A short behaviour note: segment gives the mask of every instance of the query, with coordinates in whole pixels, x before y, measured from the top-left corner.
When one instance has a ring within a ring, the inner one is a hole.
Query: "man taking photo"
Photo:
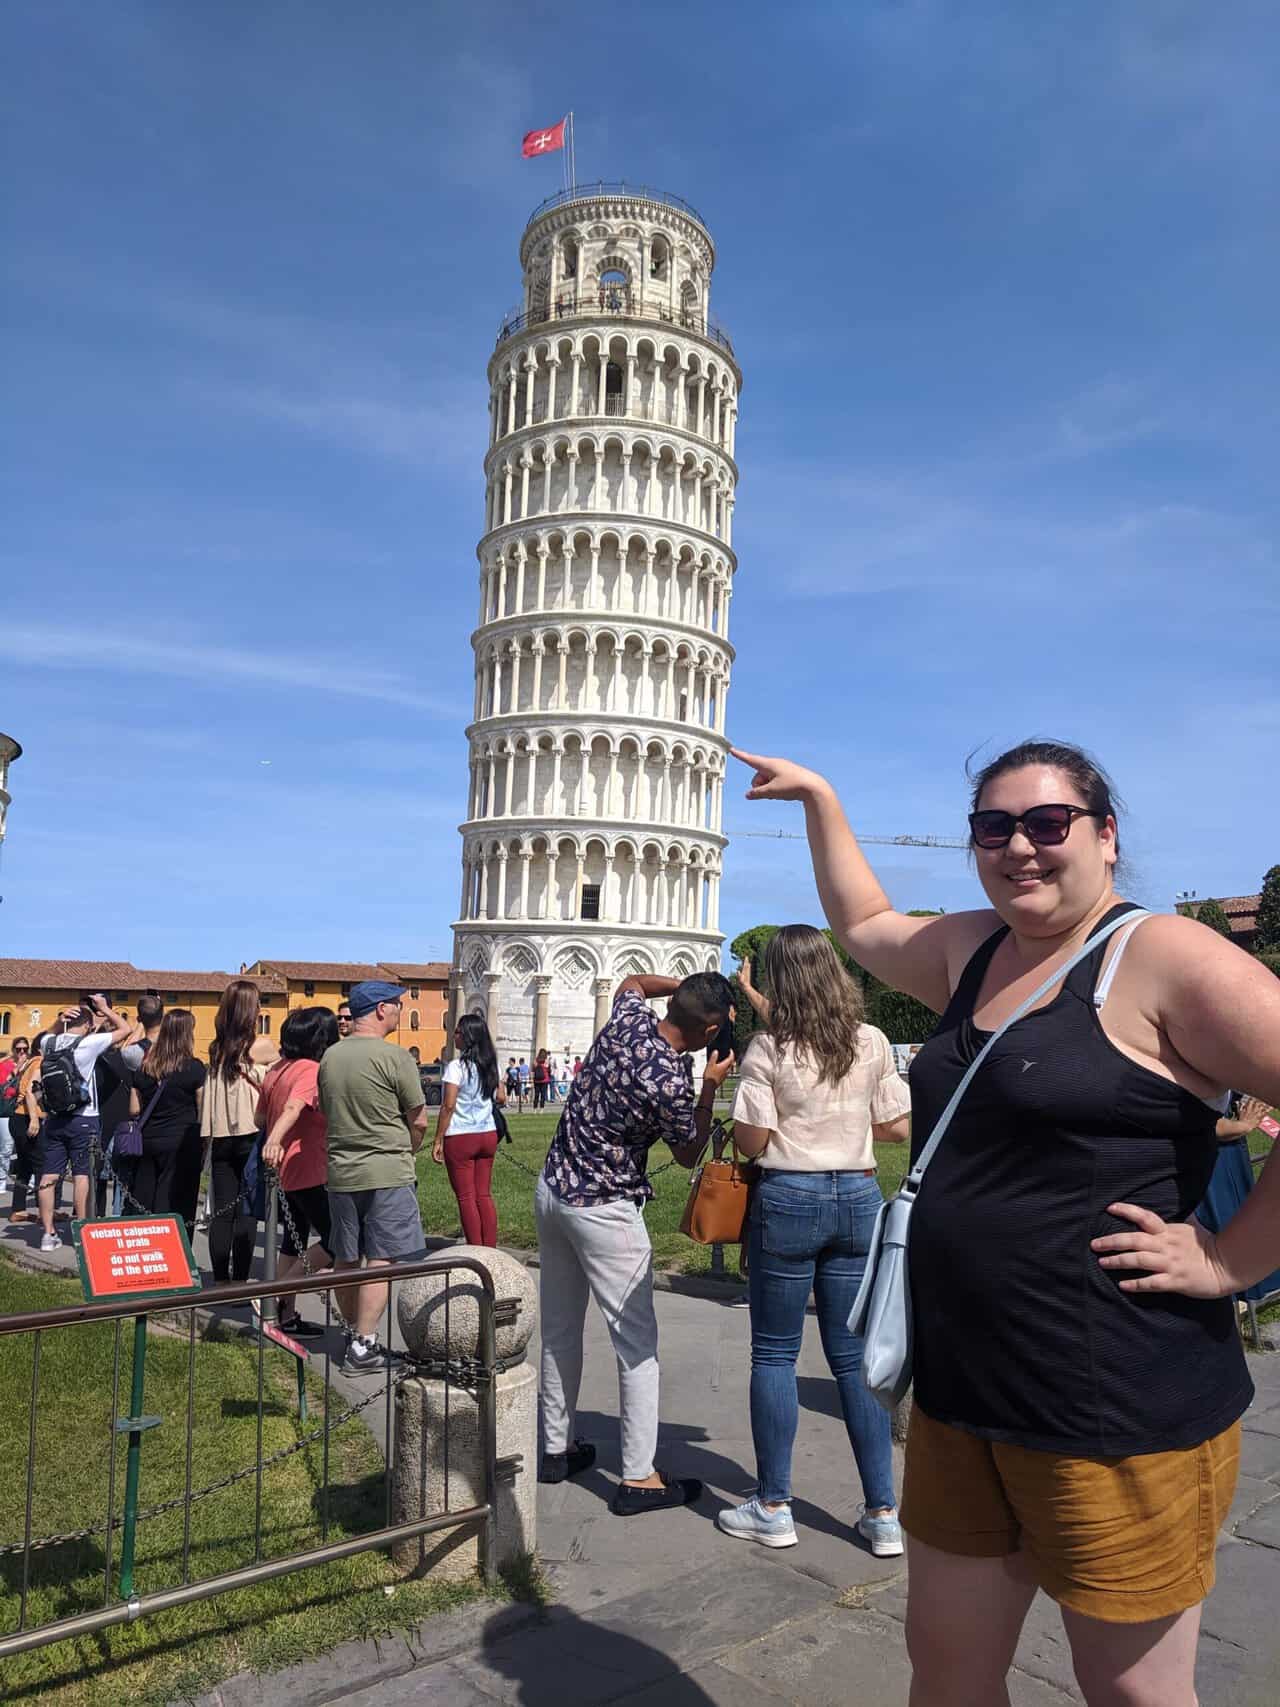
[[[572,1085],[537,1188],[535,1206],[540,1256],[539,1282],[542,1317],[541,1392],[545,1451],[539,1480],[555,1483],[587,1470],[595,1460],[595,1447],[572,1439],[581,1374],[587,1297],[594,1297],[610,1332],[618,1364],[623,1476],[610,1508],[619,1516],[689,1504],[702,1494],[700,1481],[669,1479],[655,1468],[659,1409],[659,1373],[651,1243],[643,1220],[643,1206],[654,1194],[646,1173],[649,1147],[662,1138],[682,1167],[695,1167],[709,1138],[714,1095],[732,1067],[733,1055],[708,1056],[700,1096],[694,1101],[689,1053],[710,1047],[733,1013],[731,985],[719,973],[699,973],[681,981],[655,976],[630,976],[618,987],[611,1017],[593,1043]],[[647,997],[671,995],[663,1020],[648,1006]]]
[[[422,1086],[411,1054],[385,1040],[398,1027],[404,991],[391,983],[371,980],[355,985],[349,998],[352,1032],[324,1052],[318,1075],[319,1101],[327,1125],[328,1185],[334,1270],[359,1270],[363,1258],[367,1270],[423,1258],[426,1250],[417,1201],[415,1159],[428,1127]],[[343,1372],[357,1375],[388,1370],[397,1359],[378,1339],[378,1325],[388,1304],[389,1287],[361,1284],[337,1289],[337,1302],[352,1335],[342,1364]]]
[[[43,1229],[41,1251],[56,1251],[62,1242],[53,1227],[55,1193],[58,1181],[69,1164],[72,1175],[74,1216],[79,1220],[87,1216],[92,1152],[101,1135],[96,1064],[107,1050],[124,1044],[133,1033],[132,1022],[113,1011],[103,995],[91,995],[79,1006],[62,1013],[58,1030],[45,1043],[40,1073],[45,1114],[37,1204]]]

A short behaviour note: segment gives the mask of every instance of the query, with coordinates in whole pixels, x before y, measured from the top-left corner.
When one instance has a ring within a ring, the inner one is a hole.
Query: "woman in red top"
[[[284,1021],[280,1036],[281,1059],[267,1072],[258,1101],[257,1124],[266,1134],[262,1160],[278,1173],[283,1194],[281,1239],[277,1274],[281,1279],[306,1267],[312,1274],[331,1267],[327,1166],[326,1122],[318,1104],[318,1067],[323,1054],[338,1038],[338,1023],[333,1011],[322,1006],[292,1011]],[[294,1296],[279,1297],[279,1327],[293,1337],[317,1337],[325,1331],[321,1324],[304,1321],[296,1311]],[[304,1258],[310,1234],[314,1229],[319,1241]]]

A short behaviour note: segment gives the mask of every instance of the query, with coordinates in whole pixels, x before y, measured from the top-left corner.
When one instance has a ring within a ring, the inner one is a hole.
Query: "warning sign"
[[[74,1223],[72,1231],[85,1295],[88,1300],[128,1297],[150,1297],[199,1292],[201,1280],[194,1263],[182,1221],[175,1215]]]

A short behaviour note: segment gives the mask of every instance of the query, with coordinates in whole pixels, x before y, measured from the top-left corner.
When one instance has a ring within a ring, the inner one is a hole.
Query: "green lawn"
[[[385,1555],[373,1552],[113,1628],[102,1635],[58,1643],[0,1663],[0,1700],[74,1707],[149,1707],[199,1693],[238,1670],[266,1671],[316,1654],[345,1640],[403,1627],[480,1591],[400,1581]],[[114,1324],[87,1324],[44,1334],[41,1347],[33,1534],[40,1537],[105,1520]],[[193,1485],[199,1487],[256,1460],[257,1341],[237,1338],[197,1341]],[[144,1507],[183,1493],[188,1343],[152,1330],[147,1349],[145,1410],[165,1420],[144,1436],[140,1493]],[[319,1544],[320,1440],[263,1473],[263,1555],[273,1556]],[[0,1337],[0,1438],[5,1448],[5,1497],[0,1504],[0,1545],[22,1539],[32,1346],[30,1336]],[[380,1451],[361,1422],[352,1420],[330,1436],[330,1538],[379,1527],[384,1520]],[[103,1605],[103,1536],[33,1553],[28,1622],[34,1625]],[[191,1506],[192,1576],[206,1576],[253,1561],[254,1480],[250,1479]],[[139,1525],[136,1588],[143,1594],[181,1581],[182,1509]],[[285,1354],[269,1350],[265,1357],[264,1455],[298,1438],[294,1368]],[[79,1302],[78,1283],[26,1272],[0,1259],[0,1314]],[[0,1632],[17,1628],[21,1554],[0,1555]],[[120,1414],[128,1409],[133,1324],[122,1335]],[[116,1511],[123,1510],[124,1441],[117,1455]],[[319,1384],[312,1390],[311,1425],[321,1420]]]
[[[558,1119],[558,1112],[509,1115],[513,1143],[501,1146],[493,1175],[493,1190],[499,1218],[499,1239],[504,1245],[531,1250],[536,1246],[533,1212],[534,1177],[542,1165]],[[686,1273],[704,1272],[710,1265],[710,1248],[694,1244],[678,1230],[689,1188],[689,1171],[675,1165],[658,1174],[657,1169],[672,1159],[665,1145],[656,1145],[651,1154],[651,1170],[656,1196],[645,1214],[658,1266]],[[433,1163],[426,1147],[418,1159],[418,1192],[425,1230],[430,1234],[453,1236],[461,1234],[456,1204],[444,1168]],[[877,1145],[881,1185],[887,1194],[896,1190],[906,1166],[906,1144]],[[731,1251],[728,1256],[729,1269],[736,1272],[736,1257]]]

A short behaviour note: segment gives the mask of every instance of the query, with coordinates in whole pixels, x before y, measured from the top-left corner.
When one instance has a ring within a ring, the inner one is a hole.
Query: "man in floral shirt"
[[[664,1139],[681,1166],[696,1166],[709,1136],[714,1095],[732,1067],[733,1056],[707,1058],[701,1094],[695,1103],[688,1054],[709,1047],[733,1012],[731,985],[719,973],[701,973],[682,980],[644,976],[626,978],[616,993],[612,1016],[595,1040],[574,1080],[534,1198],[539,1241],[542,1336],[541,1384],[544,1442],[541,1481],[557,1482],[591,1467],[595,1447],[573,1440],[572,1429],[582,1370],[584,1321],[588,1297],[593,1296],[608,1325],[618,1363],[622,1446],[622,1480],[611,1506],[616,1515],[629,1515],[689,1503],[701,1494],[700,1482],[668,1480],[654,1466],[658,1429],[659,1377],[651,1243],[643,1219],[643,1205],[654,1195],[646,1174],[649,1146]],[[647,998],[670,994],[671,1000],[661,1021],[648,1005]]]

